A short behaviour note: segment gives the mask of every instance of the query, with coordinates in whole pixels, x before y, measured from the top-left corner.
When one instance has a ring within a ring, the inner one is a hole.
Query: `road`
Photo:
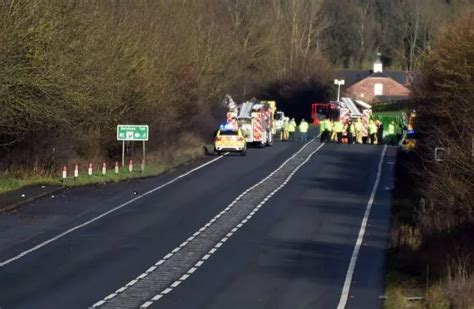
[[[53,197],[43,198],[19,209],[15,214],[0,216],[0,308],[85,308],[94,306],[106,308],[128,307],[173,308],[337,308],[376,308],[380,306],[379,296],[383,294],[383,264],[389,224],[390,196],[395,149],[381,146],[324,144],[313,141],[304,146],[299,142],[277,142],[274,146],[263,149],[250,149],[246,157],[231,155],[218,158],[207,158],[158,177],[116,184],[75,188]]]

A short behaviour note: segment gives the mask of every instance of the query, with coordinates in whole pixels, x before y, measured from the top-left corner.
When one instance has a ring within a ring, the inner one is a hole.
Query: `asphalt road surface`
[[[52,197],[43,198],[21,208],[15,214],[0,214],[0,308],[86,308],[94,306],[105,308],[315,308],[376,308],[381,306],[379,296],[383,294],[383,269],[389,222],[390,199],[395,149],[382,146],[322,144],[312,141],[304,145],[299,142],[276,142],[274,146],[263,149],[249,149],[247,157],[234,155],[207,158],[158,177],[115,184],[74,188]]]

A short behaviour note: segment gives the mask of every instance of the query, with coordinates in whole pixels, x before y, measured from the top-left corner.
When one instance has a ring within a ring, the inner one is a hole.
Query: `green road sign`
[[[149,129],[148,125],[117,125],[117,140],[122,141],[148,141],[149,135]]]

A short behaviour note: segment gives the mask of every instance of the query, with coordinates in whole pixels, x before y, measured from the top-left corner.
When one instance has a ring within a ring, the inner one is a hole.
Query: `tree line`
[[[52,0],[30,1],[6,0],[0,3],[0,166],[2,170],[14,170],[18,167],[32,167],[38,171],[53,170],[65,160],[78,159],[114,158],[120,153],[120,146],[115,140],[115,126],[119,123],[146,123],[150,125],[152,138],[150,145],[152,151],[164,151],[170,145],[203,138],[222,117],[221,100],[227,92],[240,100],[258,94],[275,94],[273,87],[299,88],[300,81],[317,86],[318,95],[330,93],[330,70],[345,67],[363,67],[379,51],[384,53],[387,64],[405,69],[416,69],[421,55],[442,23],[457,16],[465,0],[431,1],[374,0],[340,1],[318,0],[142,0],[130,1],[108,0]]]
[[[403,199],[393,206],[394,220],[391,231],[399,230],[397,240],[393,241],[397,268],[402,271],[429,280],[431,287],[426,296],[425,307],[470,308],[474,302],[474,246],[472,240],[474,232],[474,128],[472,117],[474,110],[474,12],[471,7],[464,15],[443,28],[424,57],[420,67],[418,80],[415,84],[412,102],[416,111],[415,126],[417,137],[416,152],[410,157],[399,155],[397,160],[404,168],[398,173],[406,175],[396,180],[405,187],[404,192],[394,193]]]

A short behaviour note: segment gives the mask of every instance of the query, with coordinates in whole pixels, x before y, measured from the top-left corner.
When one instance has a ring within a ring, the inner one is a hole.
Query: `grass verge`
[[[101,170],[96,168],[93,172],[92,176],[87,176],[87,169],[83,168],[76,179],[72,176],[72,169],[68,174],[68,178],[64,182],[59,175],[33,175],[25,174],[21,176],[17,176],[5,175],[0,178],[0,195],[12,191],[18,190],[24,187],[35,185],[63,185],[67,187],[81,186],[85,185],[101,183],[110,183],[139,178],[155,176],[159,175],[185,163],[189,162],[202,156],[202,146],[189,148],[182,149],[173,155],[150,155],[150,159],[146,166],[144,172],[140,171],[140,165],[134,165],[134,172],[129,172],[128,167],[120,168],[118,174],[114,174],[114,168],[109,166],[105,176],[101,175]]]
[[[400,153],[397,158],[395,173],[395,186],[392,198],[390,241],[390,247],[387,252],[385,275],[385,298],[384,307],[388,309],[419,308],[465,308],[469,309],[474,308],[474,276],[471,275],[473,267],[470,263],[473,250],[470,239],[468,235],[474,235],[474,226],[457,226],[448,231],[440,233],[433,232],[429,233],[421,231],[420,216],[421,200],[415,189],[420,179],[416,179],[417,159],[414,154],[406,154]]]

